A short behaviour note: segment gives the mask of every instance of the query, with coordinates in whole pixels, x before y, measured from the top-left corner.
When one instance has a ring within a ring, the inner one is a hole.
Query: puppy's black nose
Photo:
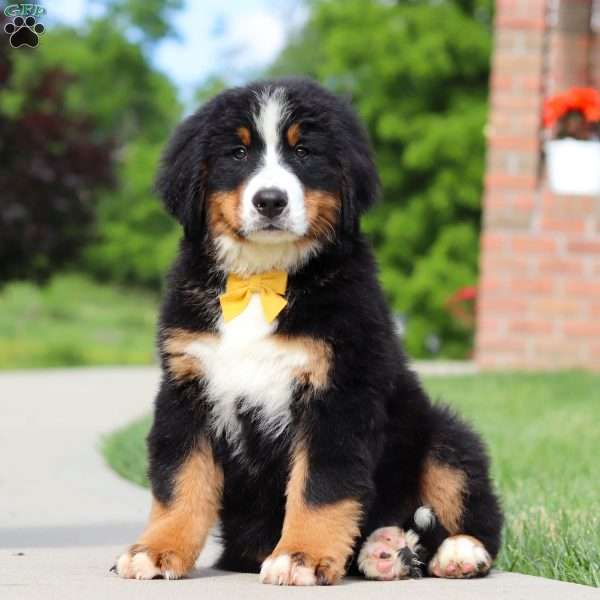
[[[274,218],[278,216],[282,213],[288,202],[287,195],[284,191],[276,188],[266,188],[257,192],[254,196],[252,201],[258,212],[262,215],[268,218]]]

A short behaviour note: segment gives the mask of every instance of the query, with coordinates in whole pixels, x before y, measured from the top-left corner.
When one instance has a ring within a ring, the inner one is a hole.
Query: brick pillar
[[[546,93],[550,95],[567,89],[573,86],[588,86],[592,84],[592,44],[591,25],[593,0],[550,0],[554,5],[554,9],[549,16],[549,53],[548,76],[546,84]]]
[[[600,369],[600,198],[556,196],[547,190],[542,158],[541,108],[546,95],[576,85],[598,85],[600,81],[600,42],[591,33],[591,0],[497,0],[495,28],[495,50],[492,67],[487,166],[485,186],[476,358],[483,369],[583,367]]]
[[[598,89],[600,89],[600,0],[595,0],[594,8],[594,12],[592,20],[593,28],[593,32],[591,52],[591,73],[592,85]]]

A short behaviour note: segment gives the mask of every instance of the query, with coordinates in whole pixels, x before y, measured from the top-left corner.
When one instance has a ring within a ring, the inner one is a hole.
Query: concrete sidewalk
[[[139,594],[148,599],[253,598],[263,600],[308,594],[331,598],[395,598],[400,594],[417,594],[419,598],[478,599],[600,599],[600,590],[515,574],[497,573],[483,580],[455,581],[429,579],[384,583],[350,580],[331,588],[282,588],[260,585],[256,576],[225,573],[206,568],[218,554],[218,545],[211,541],[198,563],[199,567],[189,579],[174,582],[162,581],[141,582],[121,580],[107,572],[118,553],[135,538],[143,526],[150,505],[149,493],[121,479],[106,467],[98,450],[101,435],[149,411],[158,381],[158,372],[152,368],[121,368],[32,371],[0,375],[0,577],[0,598],[4,600],[57,598],[62,600],[95,598],[117,600]]]

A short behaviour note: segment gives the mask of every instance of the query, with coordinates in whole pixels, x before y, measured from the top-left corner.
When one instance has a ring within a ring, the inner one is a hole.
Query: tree
[[[107,16],[110,21],[119,23],[121,29],[134,28],[140,33],[143,40],[150,44],[166,37],[170,37],[175,35],[171,20],[175,12],[181,9],[183,5],[183,0],[104,0],[99,3],[107,7]]]
[[[167,77],[152,65],[142,46],[128,39],[126,29],[105,17],[90,20],[76,28],[64,26],[55,27],[45,32],[43,41],[34,52],[14,52],[14,86],[16,91],[24,88],[37,78],[38,74],[49,68],[57,68],[69,73],[73,78],[65,96],[65,109],[72,114],[84,113],[92,115],[96,123],[96,133],[98,137],[113,137],[119,145],[124,145],[134,138],[142,138],[152,143],[162,141],[179,118],[181,109],[174,86]]]
[[[108,188],[113,181],[112,157],[113,145],[110,139],[97,140],[93,118],[86,114],[70,115],[63,110],[64,97],[72,79],[61,69],[46,69],[17,92],[13,87],[14,70],[11,58],[15,55],[8,47],[8,42],[5,38],[0,41],[0,162],[0,187],[2,194],[0,205],[0,281],[26,277],[43,279],[77,256],[89,238],[94,218],[95,189]]]
[[[321,80],[328,87],[351,96],[372,137],[383,186],[383,200],[364,221],[364,228],[375,244],[381,269],[381,280],[394,308],[406,318],[406,344],[411,355],[422,356],[428,353],[427,341],[434,337],[441,341],[441,352],[448,356],[464,356],[471,344],[471,329],[449,315],[445,304],[458,288],[475,283],[477,273],[478,238],[484,159],[484,130],[491,36],[491,2],[484,0],[441,0],[437,2],[373,2],[369,0],[316,0],[305,28],[296,35],[272,68],[274,75],[305,73]]]
[[[159,288],[177,249],[180,232],[173,219],[168,216],[161,203],[154,196],[152,186],[162,146],[139,141],[129,143],[122,151],[118,166],[119,186],[109,193],[103,194],[101,202],[97,205],[97,239],[84,250],[84,264],[87,270],[100,278],[128,284],[134,283],[153,288]]]
[[[128,283],[159,286],[168,263],[176,248],[176,227],[153,194],[153,181],[161,146],[180,117],[181,109],[173,83],[152,65],[148,56],[147,45],[172,32],[168,22],[169,15],[180,6],[179,0],[153,0],[147,3],[136,0],[107,0],[102,3],[106,9],[101,17],[91,18],[77,28],[61,26],[49,29],[35,52],[14,52],[13,85],[11,90],[1,93],[5,104],[21,112],[24,93],[46,70],[59,70],[69,74],[69,84],[63,88],[61,111],[75,119],[86,117],[90,126],[89,135],[100,144],[111,142],[114,148],[111,157],[116,186],[109,188],[92,187],[86,218],[80,230],[81,242],[64,255],[88,273]],[[48,145],[52,140],[39,131],[38,144]],[[132,41],[132,31],[142,39],[142,44]],[[51,258],[50,262],[59,267],[64,264]],[[86,246],[81,257],[78,249]]]

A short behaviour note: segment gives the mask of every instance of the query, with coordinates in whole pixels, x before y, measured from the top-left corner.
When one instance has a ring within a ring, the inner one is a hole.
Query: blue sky
[[[169,74],[179,88],[184,99],[189,99],[196,86],[213,73],[227,73],[231,79],[242,80],[270,63],[282,48],[291,30],[303,22],[307,13],[301,0],[186,0],[184,9],[175,15],[174,22],[180,39],[168,39],[158,44],[152,55],[152,59],[159,68]],[[48,10],[49,25],[55,20],[73,24],[80,22],[87,16],[98,10],[98,4],[84,0],[57,0],[43,3]]]

